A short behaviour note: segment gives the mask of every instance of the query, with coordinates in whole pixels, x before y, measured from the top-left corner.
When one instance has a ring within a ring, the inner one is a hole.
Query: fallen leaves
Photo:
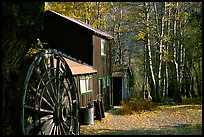
[[[108,111],[104,113],[106,114],[105,118],[101,121],[99,121],[95,120],[93,125],[87,126],[81,126],[81,134],[84,135],[120,135],[120,134],[127,135],[136,135],[143,134],[147,135],[149,134],[154,135],[171,134],[175,135],[180,134],[192,134],[190,135],[198,134],[202,134],[202,105],[179,105],[171,106],[166,105],[162,106],[157,107],[159,108],[152,111],[145,111],[141,113],[136,113],[136,112],[131,115],[116,115],[117,111],[119,111],[121,107],[113,107],[115,108]]]

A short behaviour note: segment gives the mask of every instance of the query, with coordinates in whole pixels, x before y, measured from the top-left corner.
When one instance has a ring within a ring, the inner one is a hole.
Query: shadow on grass
[[[159,129],[145,129],[127,130],[120,130],[102,129],[98,129],[100,132],[92,134],[93,135],[202,135],[202,124],[188,125],[190,124],[178,124],[180,125],[170,126],[166,126]]]

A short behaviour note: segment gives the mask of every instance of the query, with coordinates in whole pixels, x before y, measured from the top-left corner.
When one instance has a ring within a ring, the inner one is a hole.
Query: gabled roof
[[[101,37],[108,39],[112,39],[115,38],[110,35],[98,29],[94,28],[91,26],[81,21],[68,17],[58,13],[52,10],[48,10],[44,12],[47,13],[48,15],[48,13],[60,16],[61,17],[67,19],[67,20],[75,23],[93,32],[93,34],[98,35]]]
[[[120,64],[118,65],[113,65],[113,71],[112,76],[115,77],[122,77],[125,73],[126,71],[129,75],[130,77],[132,75],[129,65],[125,64]]]

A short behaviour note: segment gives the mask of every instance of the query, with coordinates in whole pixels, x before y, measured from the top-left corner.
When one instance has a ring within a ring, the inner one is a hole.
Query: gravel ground
[[[116,112],[120,110],[120,106],[116,106],[112,109],[106,112],[105,113],[105,117],[102,121],[94,120],[94,124],[90,125],[81,125],[81,135],[202,135],[202,105],[195,104],[193,105],[183,105],[167,106],[169,105],[160,106],[154,110],[140,113],[135,113],[131,115],[116,115]]]

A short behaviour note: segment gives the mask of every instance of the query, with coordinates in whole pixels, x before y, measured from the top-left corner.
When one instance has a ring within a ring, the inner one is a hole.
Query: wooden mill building
[[[48,42],[50,47],[58,50],[64,53],[72,58],[74,62],[71,62],[72,66],[75,66],[75,74],[74,74],[76,82],[80,96],[80,107],[86,107],[89,102],[93,105],[93,102],[103,96],[104,106],[105,110],[108,110],[113,104],[112,78],[111,76],[112,74],[111,49],[111,45],[113,42],[113,37],[110,35],[97,29],[96,29],[85,23],[62,15],[56,12],[50,10],[46,10],[44,14],[44,41]]]

